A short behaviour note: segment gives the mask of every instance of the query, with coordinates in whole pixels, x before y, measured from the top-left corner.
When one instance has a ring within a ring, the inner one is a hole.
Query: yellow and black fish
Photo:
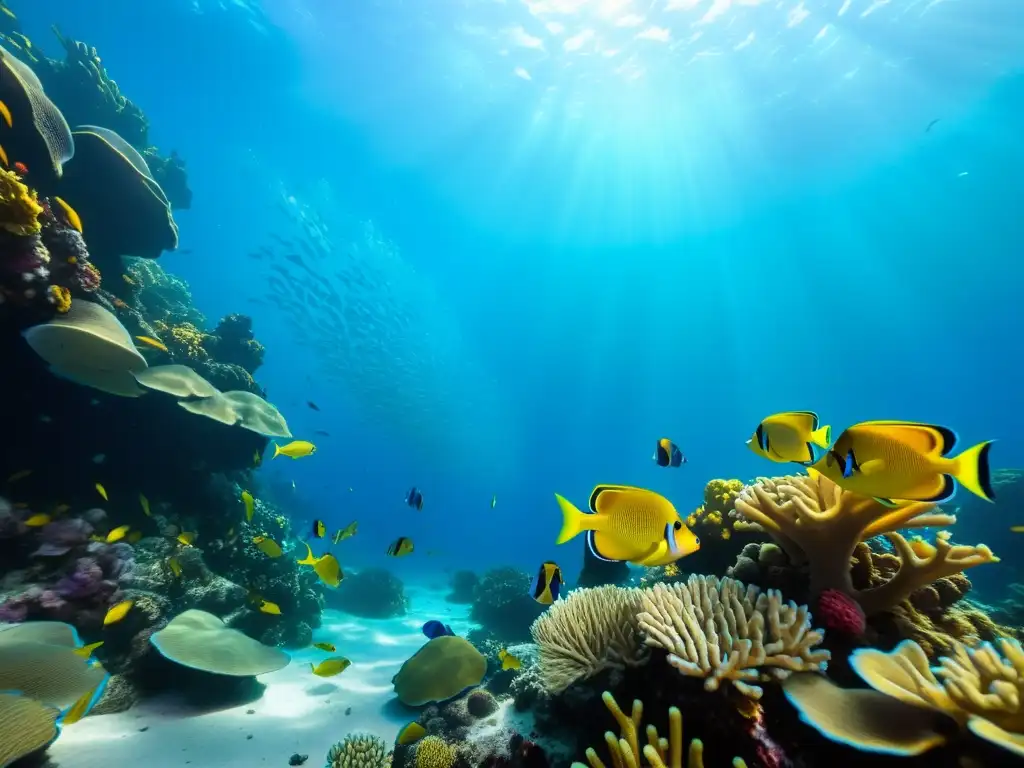
[[[656,444],[653,460],[661,467],[679,467],[688,461],[676,444],[668,438],[660,438]]]
[[[905,421],[871,421],[854,425],[844,430],[831,449],[811,467],[846,490],[890,504],[897,500],[944,503],[954,496],[958,481],[974,494],[990,502],[996,497],[990,479],[989,454],[992,442],[986,441],[973,446],[956,456],[949,456],[958,441],[954,431],[943,426]]]
[[[822,456],[822,449],[828,448],[831,440],[831,427],[827,425],[819,426],[819,417],[813,412],[807,411],[780,412],[765,418],[757,427],[754,434],[747,442],[748,447],[757,455],[778,463],[791,462],[807,464],[817,461]]]
[[[548,560],[541,565],[531,587],[530,593],[534,600],[548,606],[558,599],[563,582],[562,572],[557,564]]]
[[[312,522],[312,533],[313,537],[318,538],[323,538],[326,533],[326,526],[321,520],[317,519]]]
[[[406,537],[400,537],[387,548],[387,555],[395,557],[400,557],[413,553],[414,547],[412,540]]]

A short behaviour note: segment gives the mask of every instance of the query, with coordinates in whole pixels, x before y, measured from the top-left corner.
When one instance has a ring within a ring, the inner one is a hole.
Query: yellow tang
[[[775,414],[766,418],[759,424],[752,437],[747,441],[747,445],[755,454],[778,463],[791,462],[810,464],[820,458],[823,449],[828,447],[831,441],[831,427],[827,425],[819,427],[819,418],[816,413],[809,411],[794,411]]]
[[[82,695],[62,716],[60,721],[63,726],[74,724],[86,716],[93,707],[98,701],[105,689],[109,676],[102,681],[92,690]]]
[[[340,565],[336,557],[328,553],[318,558],[314,556],[308,543],[306,543],[307,551],[307,556],[303,559],[296,561],[301,565],[311,565],[323,583],[332,588],[336,588],[344,578]]]
[[[105,538],[105,543],[109,544],[117,542],[124,538],[130,529],[130,525],[122,525],[110,531]]]
[[[336,648],[333,644],[328,643],[324,642],[313,643],[313,647],[322,650],[326,652],[335,652]]]
[[[177,558],[172,556],[166,561],[172,573],[176,578],[180,578],[182,573],[182,568],[180,562]]]
[[[75,649],[74,653],[82,658],[87,659],[91,657],[93,651],[103,645],[105,641],[99,641],[84,646],[80,648]]]
[[[183,546],[191,546],[197,537],[197,533],[193,532],[183,532],[178,535],[176,540]]]
[[[501,662],[502,668],[503,671],[512,670],[519,670],[521,667],[521,661],[515,656],[507,651],[506,649],[502,648],[498,653],[498,657]]]
[[[83,232],[82,222],[78,213],[65,201],[60,196],[51,198],[58,204],[65,216],[68,224],[79,233]]]
[[[25,520],[25,525],[29,527],[39,527],[47,525],[51,521],[51,517],[48,515],[43,513],[39,513],[31,516]]]
[[[254,498],[248,490],[243,490],[241,494],[241,498],[244,504],[246,518],[247,522],[251,522],[253,517],[254,509]]]
[[[139,499],[143,512],[147,517],[151,517],[151,511],[149,502],[146,496],[140,493],[139,495]]]
[[[281,609],[276,603],[263,599],[259,607],[259,611],[271,615],[281,615]]]
[[[563,514],[563,525],[556,544],[563,544],[585,531],[588,545],[593,555],[600,560],[639,563],[664,550],[666,556],[678,559],[697,551],[700,545],[699,539],[683,523],[673,505],[662,496],[652,491],[629,486],[613,485],[598,485],[591,493],[589,504],[592,514],[584,514],[561,495],[554,494]]]
[[[295,440],[284,446],[275,444],[275,450],[272,458],[277,458],[280,454],[293,459],[296,459],[314,454],[316,450],[315,445],[309,441],[299,440]]]
[[[95,488],[99,494],[105,501],[109,500],[107,492],[103,485],[99,483],[95,483]]]
[[[120,621],[129,613],[133,605],[133,600],[125,600],[111,607],[106,614],[103,622],[104,626],[111,625]]]
[[[844,489],[860,495],[873,497],[888,505],[894,504],[894,500],[943,503],[953,497],[958,481],[974,494],[991,502],[995,496],[990,479],[989,456],[991,441],[979,443],[953,458],[949,456],[957,442],[957,435],[949,428],[923,423],[896,421],[869,421],[849,427],[839,436],[831,450],[814,465],[814,469]]]
[[[425,736],[427,732],[423,726],[417,722],[414,721],[409,723],[400,730],[395,741],[397,745],[409,745],[415,743]]]
[[[269,557],[274,558],[280,557],[284,552],[277,543],[271,539],[263,536],[255,536],[252,540],[258,549]]]
[[[332,540],[334,544],[336,544],[356,534],[358,527],[358,521],[354,521],[342,529],[341,529],[335,533]]]
[[[322,661],[316,665],[310,664],[312,673],[321,677],[330,677],[339,674],[349,667],[351,663],[347,658],[338,656],[331,657]]]

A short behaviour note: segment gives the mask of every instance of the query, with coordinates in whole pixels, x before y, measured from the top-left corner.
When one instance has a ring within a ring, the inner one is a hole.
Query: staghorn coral
[[[685,584],[657,585],[640,593],[643,612],[636,617],[640,628],[646,635],[645,643],[669,651],[668,662],[685,676],[705,678],[705,690],[717,690],[722,680],[729,680],[741,693],[758,700],[763,692],[757,681],[786,679],[793,671],[824,670],[831,656],[829,651],[816,648],[823,641],[823,632],[811,629],[811,618],[807,607],[784,602],[775,589],[762,594],[757,587],[744,585],[732,579],[692,575]]]
[[[615,719],[620,729],[620,736],[617,740],[611,731],[605,733],[605,739],[613,764],[617,768],[647,766],[651,768],[683,768],[683,740],[682,717],[679,709],[674,706],[669,709],[669,735],[667,739],[659,736],[656,728],[650,724],[645,730],[648,742],[641,748],[638,736],[642,724],[643,704],[639,699],[634,700],[630,717],[624,713],[610,692],[606,691],[602,695],[602,700]],[[699,739],[690,741],[685,768],[703,768],[703,742]],[[586,755],[590,768],[604,768],[604,763],[593,748],[587,748]],[[732,768],[745,768],[746,762],[737,757],[732,760]],[[588,768],[584,763],[574,762],[571,768]],[[646,763],[641,763],[641,756],[646,759]]]
[[[384,741],[378,737],[367,734],[350,734],[344,740],[333,745],[328,752],[326,760],[326,768],[390,768],[392,763],[391,756],[388,752]]]
[[[453,768],[458,754],[457,748],[438,736],[429,735],[420,740],[416,745],[415,758],[415,768]]]
[[[843,490],[826,478],[816,473],[812,476],[791,476],[762,480],[745,489],[736,501],[736,512],[771,535],[795,565],[808,563],[812,596],[816,597],[828,589],[836,589],[856,599],[867,617],[895,606],[917,589],[941,578],[996,559],[987,546],[953,546],[947,538],[939,537],[929,551],[916,552],[909,542],[896,531],[900,529],[952,525],[956,517],[934,512],[934,504],[915,502],[893,509],[878,502]],[[865,590],[855,590],[852,581],[850,564],[857,543],[881,534],[886,535],[899,555],[901,567],[884,584]],[[737,522],[733,527],[740,529],[745,523]]]
[[[609,585],[575,590],[564,599],[557,601],[532,624],[530,632],[539,649],[541,678],[547,691],[554,694],[560,693],[574,682],[591,677],[605,669],[639,665],[647,662],[646,650],[637,640],[637,613],[640,607],[640,590]]]
[[[1024,758],[1024,713],[1020,707],[1024,688],[1024,650],[1018,642],[1006,639],[971,647],[956,642],[950,655],[940,658],[937,666],[931,667],[923,648],[907,639],[890,653],[871,648],[858,650],[851,658],[851,666],[875,691],[843,690],[821,676],[796,676],[785,684],[786,693],[805,721],[830,738],[876,752],[903,755],[921,754],[948,741],[935,719],[927,717],[927,710],[940,713],[984,740]],[[892,724],[900,724],[894,734]]]
[[[22,237],[27,237],[39,234],[41,227],[39,217],[44,212],[35,192],[29,189],[14,172],[0,168],[0,227],[10,233]]]

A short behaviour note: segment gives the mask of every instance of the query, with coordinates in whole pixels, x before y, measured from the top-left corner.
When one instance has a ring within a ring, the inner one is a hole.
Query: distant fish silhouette
[[[936,118],[929,122],[925,130],[925,134],[926,133],[930,132],[933,127],[939,122],[941,121],[941,118]]]
[[[325,430],[315,430],[314,434],[316,435],[325,436],[330,436],[329,432]]]
[[[307,404],[309,408],[315,411],[319,411],[321,410],[317,404],[312,401],[307,401]]]

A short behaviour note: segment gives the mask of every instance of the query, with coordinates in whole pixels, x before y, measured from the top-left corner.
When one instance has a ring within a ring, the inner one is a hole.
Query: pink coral
[[[851,637],[859,637],[864,633],[866,626],[865,615],[857,601],[839,589],[825,589],[819,596],[815,616],[826,629]]]

